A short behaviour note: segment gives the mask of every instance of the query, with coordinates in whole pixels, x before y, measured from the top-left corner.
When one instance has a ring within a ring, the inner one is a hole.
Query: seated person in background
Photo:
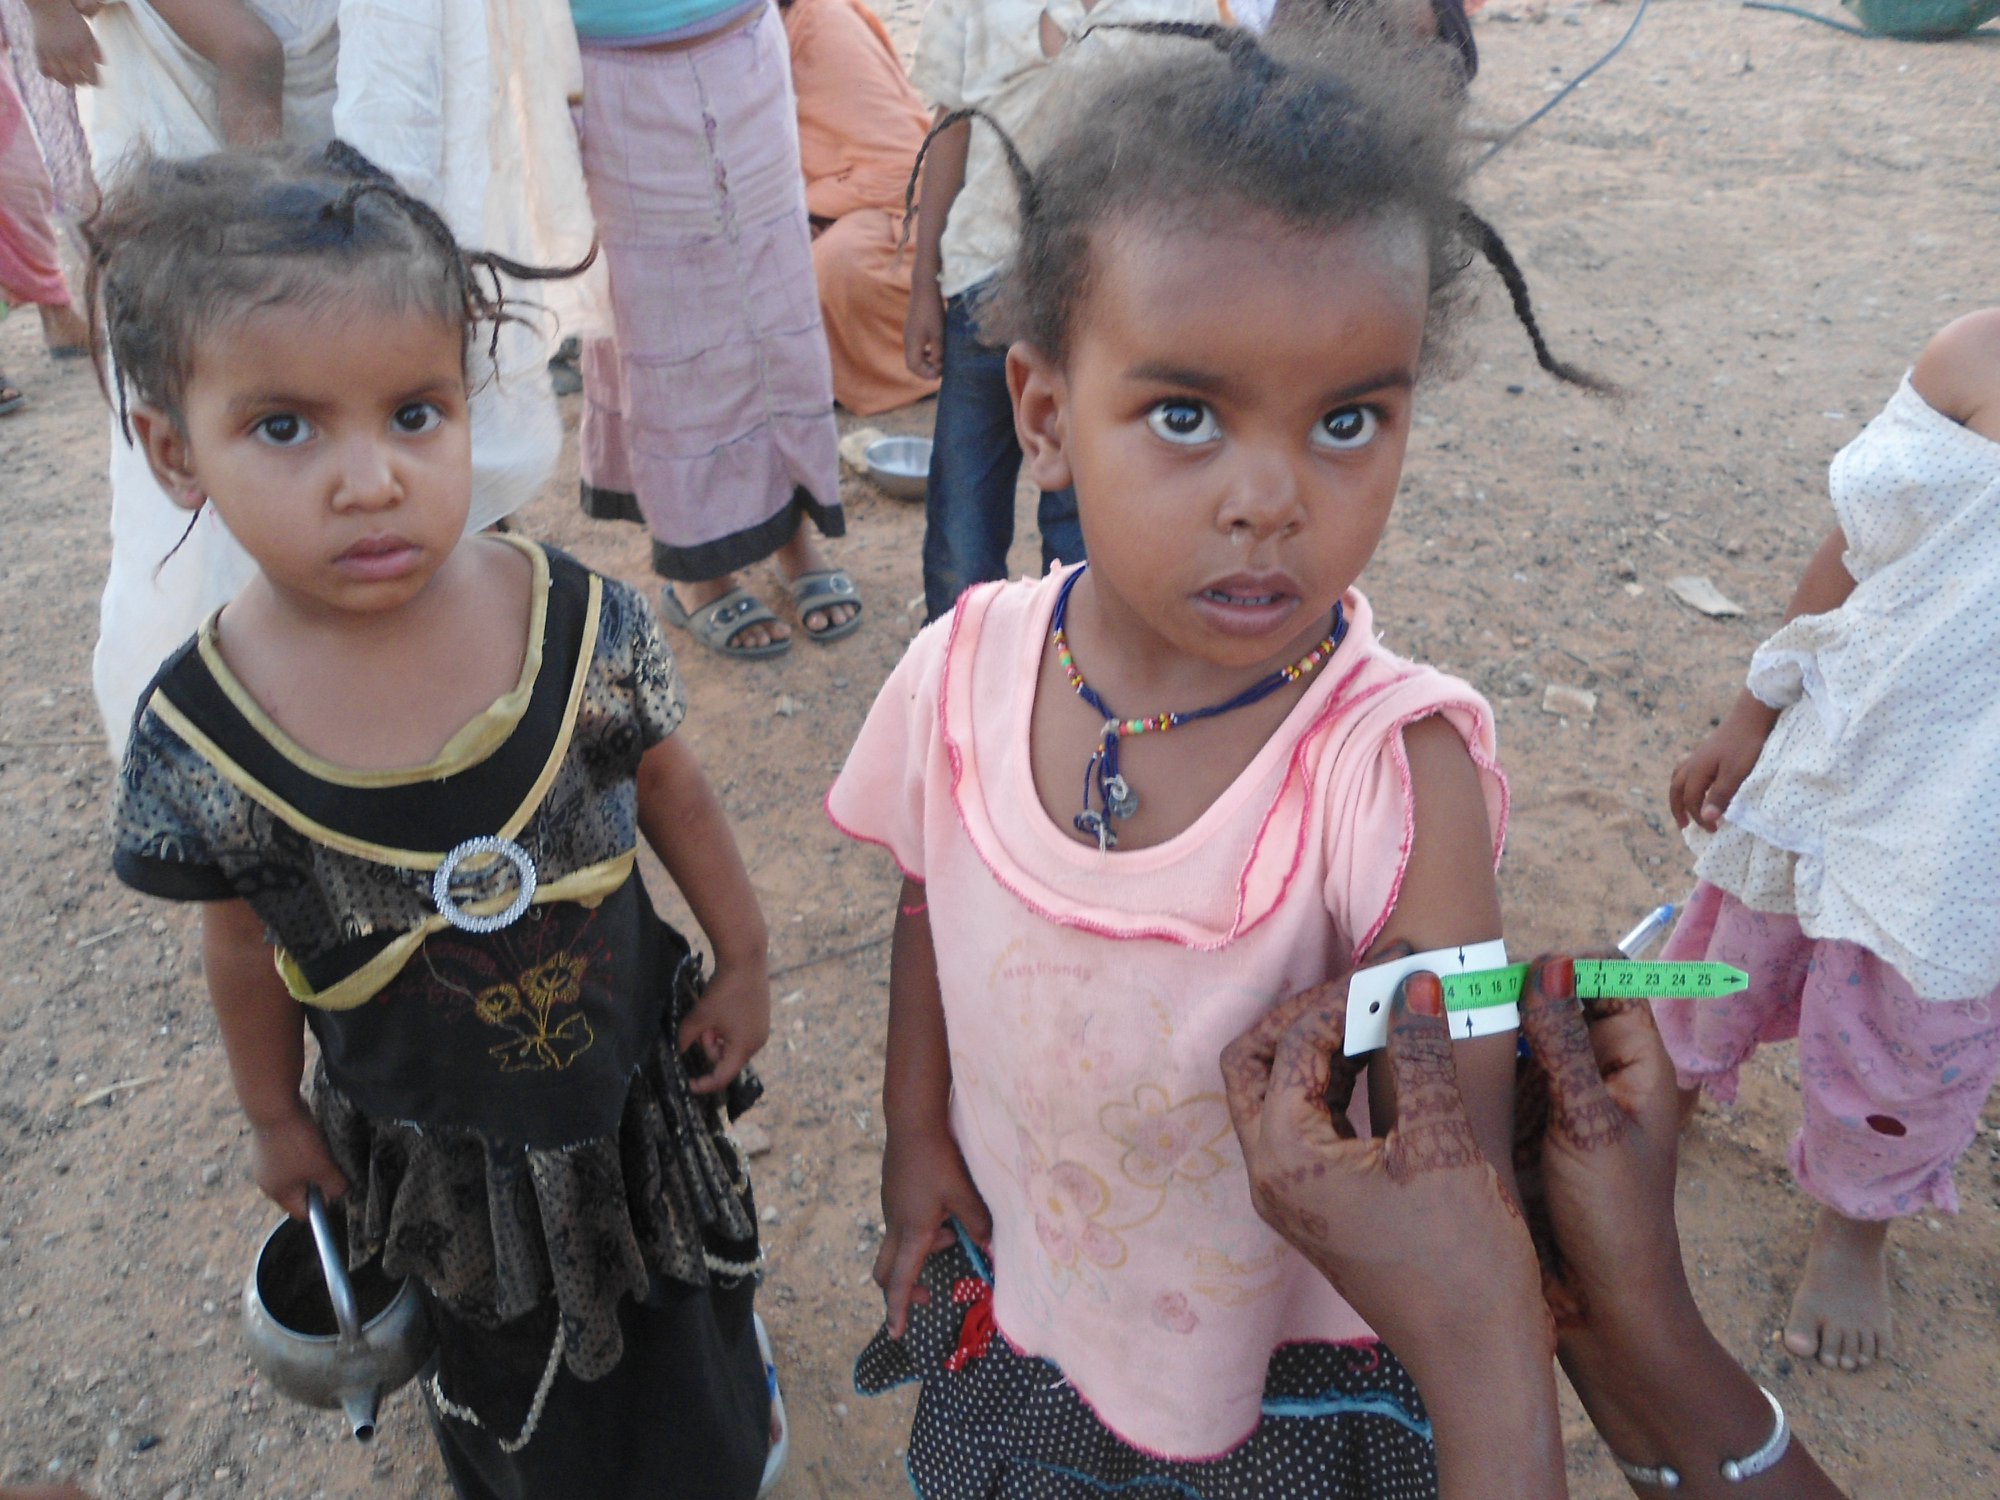
[[[906,77],[886,29],[864,0],[780,0],[797,96],[801,156],[813,233],[812,254],[839,405],[858,415],[870,415],[910,403],[936,391],[936,381],[913,375],[904,364],[903,335],[914,253],[905,240],[903,206],[906,183],[929,124],[928,113]]]

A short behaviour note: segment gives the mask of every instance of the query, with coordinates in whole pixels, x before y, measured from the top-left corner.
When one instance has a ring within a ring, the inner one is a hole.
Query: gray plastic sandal
[[[723,656],[740,660],[765,660],[782,655],[790,649],[789,637],[754,646],[736,644],[733,638],[752,626],[777,622],[777,618],[746,589],[739,586],[692,612],[684,608],[670,585],[662,589],[661,614],[671,624],[687,631],[705,646]]]
[[[795,610],[808,637],[816,643],[825,644],[848,636],[860,627],[863,615],[863,602],[850,575],[844,569],[832,568],[804,572],[786,583]],[[824,614],[831,606],[852,605],[854,613],[845,620],[816,630],[805,624],[805,616],[816,611]]]

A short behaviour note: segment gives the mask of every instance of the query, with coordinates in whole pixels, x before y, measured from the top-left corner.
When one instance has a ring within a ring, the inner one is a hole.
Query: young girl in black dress
[[[120,777],[114,863],[124,881],[154,896],[203,902],[204,967],[263,1192],[297,1217],[311,1187],[345,1202],[350,1254],[423,1286],[440,1344],[422,1388],[447,1469],[460,1496],[753,1496],[765,1482],[775,1423],[752,1305],[759,1247],[747,1169],[725,1123],[757,1094],[745,1065],[769,1031],[765,923],[722,811],[677,728],[686,709],[672,656],[639,593],[517,536],[463,535],[470,490],[465,351],[505,310],[483,290],[499,262],[461,251],[436,215],[340,145],[317,154],[240,154],[139,164],[112,193],[93,230],[93,297],[117,373],[116,401],[165,489],[192,512],[211,504],[259,566],[257,576],[166,664],[141,702]],[[655,915],[634,864],[641,834],[685,895],[716,960],[705,984],[686,943]],[[311,1108],[299,1096],[307,1026],[320,1047]]]

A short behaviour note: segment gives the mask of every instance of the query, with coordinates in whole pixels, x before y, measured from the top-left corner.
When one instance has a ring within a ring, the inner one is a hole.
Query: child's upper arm
[[[1375,946],[1403,938],[1419,952],[1498,937],[1501,927],[1487,806],[1478,771],[1460,734],[1443,717],[1431,716],[1407,725],[1402,731],[1413,811],[1411,845],[1394,906]]]
[[[191,50],[225,74],[255,75],[260,81],[272,76],[281,85],[284,66],[283,44],[271,27],[242,0],[152,0],[154,10],[179,39]]]
[[[1419,953],[1499,937],[1501,916],[1492,852],[1493,837],[1481,775],[1458,731],[1444,717],[1432,716],[1408,724],[1402,731],[1413,810],[1411,845],[1394,905],[1374,948],[1404,939]],[[1453,1052],[1466,1110],[1482,1150],[1511,1189],[1512,1111],[1516,1033],[1506,1032],[1456,1043]],[[1386,1087],[1386,1070],[1370,1068],[1371,1105],[1378,1134],[1394,1121],[1394,1103]]]
[[[233,952],[256,954],[259,964],[269,969],[272,979],[277,981],[278,971],[270,962],[270,942],[264,922],[246,900],[229,899],[206,902],[201,909],[204,945],[227,949]]]
[[[1918,394],[1934,409],[1996,441],[2000,441],[2000,308],[1987,308],[1956,320],[1934,336],[1919,356],[1910,378]]]

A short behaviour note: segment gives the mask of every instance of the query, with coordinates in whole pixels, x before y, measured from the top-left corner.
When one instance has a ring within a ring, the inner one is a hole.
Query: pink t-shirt
[[[1507,810],[1489,706],[1465,683],[1389,654],[1375,639],[1367,600],[1349,593],[1347,638],[1246,771],[1183,833],[1157,847],[1105,853],[1071,839],[1042,808],[1030,767],[1028,727],[1060,573],[1038,581],[984,586],[917,638],[882,690],[826,803],[843,832],[886,846],[907,875],[925,882],[953,1068],[952,1126],[974,1180],[994,1214],[995,1322],[1018,1351],[1051,1359],[1115,1434],[1142,1450],[1176,1458],[1212,1457],[1240,1443],[1258,1424],[1267,1360],[1282,1342],[1367,1340],[1371,1331],[1319,1274],[1255,1216],[1218,1069],[1222,1048],[1272,1004],[1337,972],[1381,930],[1394,904],[1410,846],[1413,807],[1400,728],[1440,713],[1462,734],[1481,772],[1497,856]]]

